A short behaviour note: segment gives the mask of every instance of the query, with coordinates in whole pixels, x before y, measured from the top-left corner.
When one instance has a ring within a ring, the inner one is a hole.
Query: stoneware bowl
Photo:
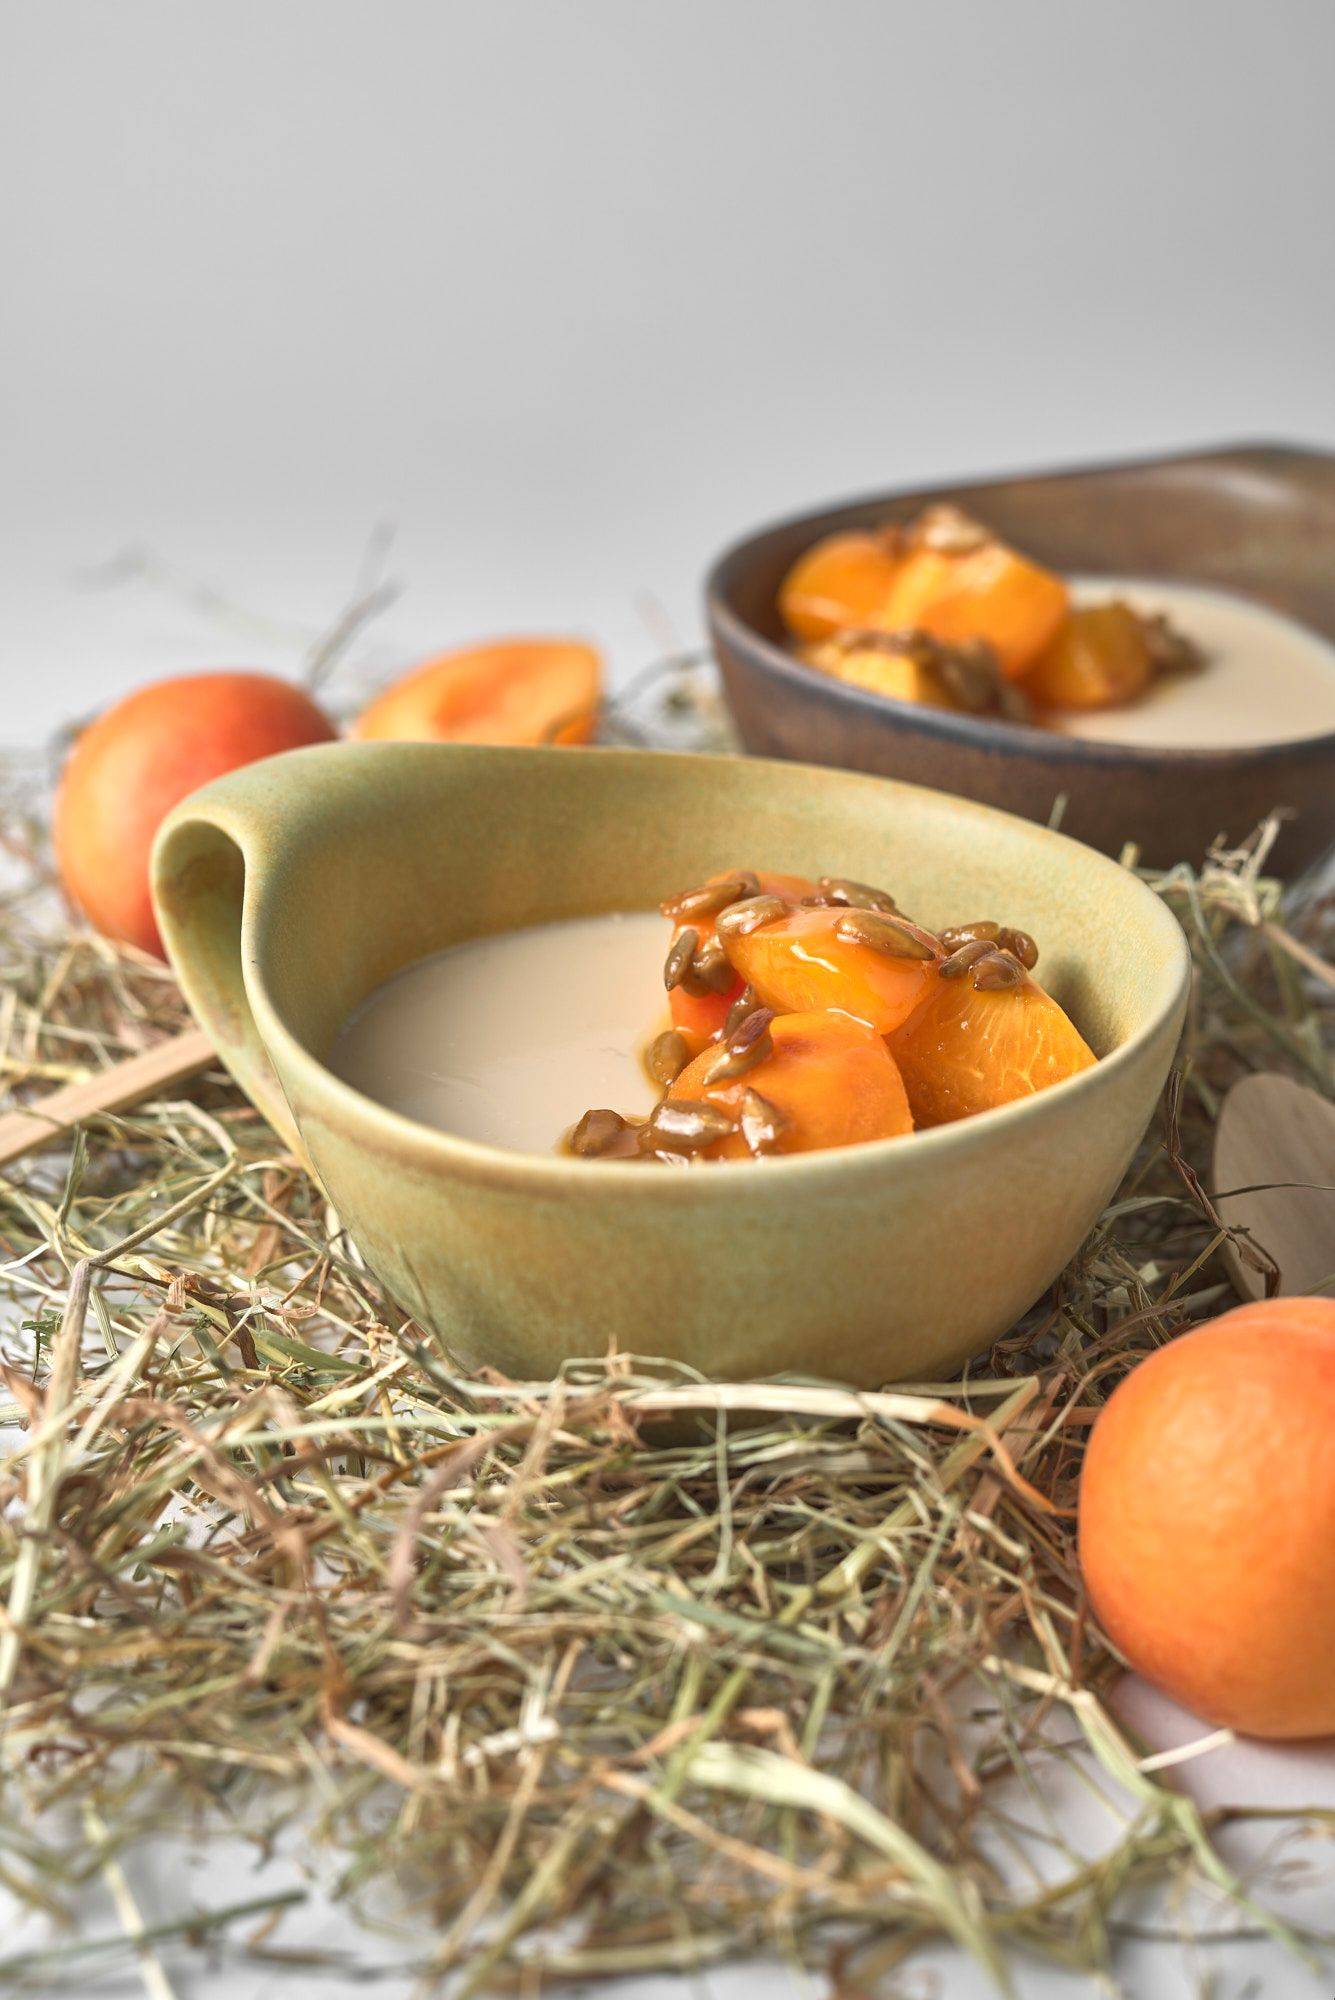
[[[367,1261],[397,1301],[460,1358],[531,1380],[606,1348],[677,1359],[719,1379],[792,1371],[866,1384],[941,1377],[1011,1324],[1061,1270],[1112,1193],[1149,1119],[1177,1041],[1189,979],[1179,925],[1136,877],[1086,847],[1013,817],[912,786],[783,763],[626,751],[361,744],[302,749],[240,771],[196,793],[169,818],[155,852],[155,891],[161,929],[190,1004],[242,1086],[312,1167]],[[836,872],[883,882],[926,924],[998,912],[1038,936],[1044,975],[1104,1060],[1037,1097],[950,1127],[840,1151],[679,1172],[511,1153],[453,1137],[383,1108],[330,1074],[325,1058],[346,1015],[400,967],[456,941],[549,919],[647,906],[715,869],[739,862],[783,871]]]
[[[1076,739],[1027,725],[934,710],[853,687],[803,665],[788,651],[775,603],[781,579],[798,554],[827,533],[907,518],[932,501],[954,501],[1049,566],[1068,573],[1138,575],[1217,587],[1281,611],[1335,641],[1335,454],[1262,445],[877,496],[784,522],[738,542],[717,561],[707,582],[707,612],[729,702],[745,747],[760,754],[799,758],[924,782],[1046,822],[1062,797],[1064,829],[1114,855],[1133,840],[1151,865],[1200,861],[1218,835],[1238,842],[1277,806],[1288,812],[1275,863],[1292,874],[1320,859],[1335,841],[1335,733],[1250,748],[1161,749]]]

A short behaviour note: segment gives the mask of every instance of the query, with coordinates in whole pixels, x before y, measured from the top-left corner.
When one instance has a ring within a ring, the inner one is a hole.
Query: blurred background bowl
[[[1323,858],[1335,841],[1335,734],[1225,749],[1160,748],[1082,739],[996,718],[952,713],[871,693],[806,666],[791,653],[777,609],[778,585],[797,555],[826,534],[907,519],[934,501],[957,503],[1038,561],[1064,573],[1140,576],[1221,588],[1289,615],[1335,643],[1335,453],[1261,444],[880,495],[784,521],[736,543],[719,558],[707,579],[706,610],[729,705],[747,751],[911,779],[1046,822],[1059,807],[1061,829],[1113,855],[1132,840],[1151,866],[1200,859],[1220,834],[1239,842],[1276,807],[1287,814],[1276,850],[1278,865],[1291,874]]]

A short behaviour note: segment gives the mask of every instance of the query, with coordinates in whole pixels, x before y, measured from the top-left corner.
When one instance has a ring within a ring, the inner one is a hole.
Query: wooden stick
[[[216,1060],[214,1045],[201,1029],[191,1027],[139,1054],[126,1059],[78,1083],[62,1086],[33,1106],[0,1117],[0,1169],[60,1139],[74,1126],[91,1115],[123,1109],[158,1091],[191,1078]]]

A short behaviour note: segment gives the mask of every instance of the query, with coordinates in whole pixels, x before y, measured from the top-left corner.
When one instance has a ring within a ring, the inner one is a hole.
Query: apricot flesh
[[[1153,676],[1153,658],[1144,626],[1133,610],[1120,600],[1074,608],[1025,680],[1026,692],[1040,705],[1063,709],[1097,709],[1129,702],[1143,693]]]
[[[839,922],[858,913],[835,908],[793,908],[783,918],[743,935],[725,938],[729,959],[764,1004],[782,1015],[834,1008],[867,1023],[883,1036],[898,1028],[928,995],[940,950],[924,933],[915,933],[928,957],[894,956],[838,935]]]
[[[961,705],[950,698],[938,680],[909,648],[897,651],[871,645],[843,644],[831,639],[802,649],[807,663],[847,683],[895,700],[914,702],[946,709],[958,709]]]
[[[430,659],[390,686],[363,711],[350,732],[360,740],[433,741],[511,745],[574,744],[586,742],[594,731],[601,697],[602,661],[597,649],[577,641],[553,638],[523,638],[471,647]]]
[[[681,986],[675,987],[668,997],[673,1025],[684,1034],[693,1048],[701,1046],[721,1031],[732,1004],[742,993],[746,980],[739,974],[728,989],[721,993],[691,994]],[[791,905],[800,904],[804,896],[815,893],[817,886],[811,879],[789,874],[756,871],[761,893],[774,896]],[[716,918],[692,916],[675,925],[672,934],[673,943],[687,925],[695,929],[702,945],[716,934]],[[744,871],[730,870],[706,878],[710,885]]]
[[[837,1148],[907,1134],[914,1126],[903,1080],[883,1038],[865,1023],[838,1012],[810,1011],[775,1017],[768,1028],[774,1051],[744,1075],[718,1085],[707,1084],[706,1073],[719,1051],[707,1048],[680,1074],[669,1091],[670,1097],[703,1100],[739,1115],[747,1091],[758,1093],[781,1117],[781,1129],[773,1150],[786,1154]],[[740,1130],[717,1141],[701,1156],[713,1159],[753,1158]]]
[[[885,630],[885,609],[898,565],[898,538],[888,533],[848,532],[825,537],[802,555],[785,576],[779,592],[779,611],[789,631],[802,640],[818,640],[844,629],[866,627]]]
[[[990,536],[976,547],[954,552],[923,546],[914,548],[898,569],[886,606],[886,629],[920,629],[949,644],[983,640],[993,648],[1006,676],[1020,679],[1052,641],[1067,614],[1068,594],[1064,581]]]
[[[1035,1093],[1093,1066],[1097,1058],[1059,1004],[1028,974],[1014,987],[979,991],[968,977],[944,978],[933,968],[928,992],[918,1009],[889,1036],[889,1047],[900,1067],[916,1126],[927,1127],[955,1121]]]
[[[145,686],[101,715],[79,737],[65,767],[56,801],[54,833],[58,869],[65,891],[101,933],[152,954],[163,955],[149,887],[149,864],[154,835],[171,807],[206,782],[264,757],[336,737],[332,723],[302,689],[273,675],[245,672],[212,672],[177,677]]]

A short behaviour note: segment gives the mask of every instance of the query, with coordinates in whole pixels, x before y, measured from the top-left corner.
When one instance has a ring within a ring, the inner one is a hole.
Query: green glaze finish
[[[942,1377],[1007,1327],[1055,1278],[1110,1197],[1150,1117],[1178,1039],[1188,984],[1188,956],[1177,922],[1130,873],[1076,842],[1000,812],[906,784],[784,763],[625,751],[361,744],[303,749],[239,771],[193,795],[166,822],[154,858],[161,931],[192,1007],[241,1084],[312,1167],[367,1260],[394,1297],[459,1357],[526,1379],[551,1375],[568,1357],[618,1349],[681,1359],[709,1377],[736,1378],[791,1370],[861,1384]],[[551,919],[647,905],[710,872],[732,864],[884,882],[927,925],[997,914],[1038,936],[1044,977],[1104,1059],[1094,1069],[1031,1099],[947,1128],[846,1150],[682,1172],[503,1152],[444,1134],[384,1109],[331,1075],[324,1062],[340,1024],[374,987],[412,961],[461,939]]]

